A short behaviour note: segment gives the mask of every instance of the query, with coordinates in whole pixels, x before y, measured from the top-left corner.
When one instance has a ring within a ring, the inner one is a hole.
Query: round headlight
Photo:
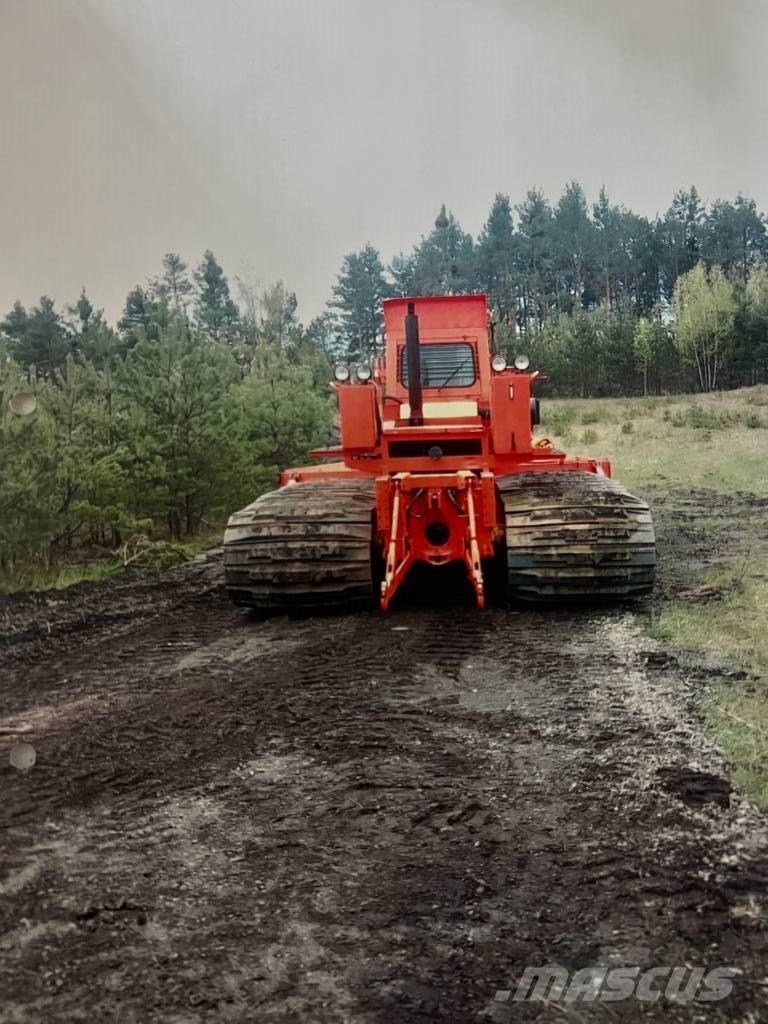
[[[13,413],[19,416],[27,416],[32,414],[36,411],[37,405],[37,399],[33,394],[26,392],[17,392],[9,399],[9,405]]]
[[[526,355],[518,355],[515,359],[514,364],[517,370],[525,370],[529,367],[530,363],[530,358]]]
[[[498,354],[493,356],[491,365],[494,372],[501,372],[507,368],[507,362],[505,356],[501,354]]]
[[[370,366],[366,364],[361,364],[356,367],[356,376],[361,382],[368,381],[372,375],[372,371]]]
[[[350,376],[350,369],[345,365],[341,364],[334,367],[334,376],[337,382],[345,382],[349,380]]]

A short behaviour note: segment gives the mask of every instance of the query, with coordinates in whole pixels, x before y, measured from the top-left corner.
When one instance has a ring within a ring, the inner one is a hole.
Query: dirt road
[[[226,604],[214,559],[151,579],[75,589],[55,605],[18,600],[0,606],[2,920],[0,974],[2,1021],[259,1022],[394,1024],[520,1020],[768,1020],[767,823],[728,786],[726,770],[684,708],[696,683],[645,639],[631,611],[528,611],[409,607],[382,618],[374,612],[331,618],[255,621]],[[506,1001],[526,966],[580,967],[736,966],[732,993],[720,1002],[625,1001],[564,1004]],[[37,747],[38,763],[27,773],[9,767],[7,749],[23,734]]]

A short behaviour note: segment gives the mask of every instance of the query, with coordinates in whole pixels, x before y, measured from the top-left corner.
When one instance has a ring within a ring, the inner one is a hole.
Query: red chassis
[[[385,355],[374,363],[371,379],[336,383],[341,429],[341,447],[312,451],[312,456],[341,461],[285,470],[280,483],[368,476],[376,480],[375,542],[385,565],[380,604],[385,610],[415,561],[438,565],[457,560],[464,562],[480,608],[485,602],[482,561],[491,558],[504,537],[504,519],[496,486],[497,478],[513,473],[539,471],[583,471],[611,476],[610,461],[569,457],[555,450],[547,439],[533,440],[537,403],[531,389],[540,374],[511,368],[493,369],[489,342],[490,328],[485,295],[391,299],[384,302]],[[407,349],[408,314],[415,320],[415,352],[420,360],[422,380],[414,387],[418,373]]]

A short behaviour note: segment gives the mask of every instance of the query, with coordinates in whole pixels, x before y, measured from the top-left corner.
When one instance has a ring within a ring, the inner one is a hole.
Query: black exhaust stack
[[[406,353],[407,363],[410,416],[409,423],[413,426],[423,426],[422,390],[419,331],[418,319],[414,311],[414,303],[409,302],[407,314],[405,318]]]

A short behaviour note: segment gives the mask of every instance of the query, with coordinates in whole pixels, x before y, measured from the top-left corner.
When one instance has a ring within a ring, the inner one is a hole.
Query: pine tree
[[[38,377],[49,377],[58,369],[63,367],[73,347],[73,337],[60,314],[56,311],[54,300],[47,296],[42,296],[38,305],[28,312],[18,301],[12,311],[0,325],[0,331],[8,340],[10,354],[18,364],[26,368],[34,367]]]
[[[258,324],[258,338],[280,350],[295,348],[299,343],[302,333],[298,318],[298,304],[296,295],[287,289],[281,280],[264,289],[259,298],[260,312]]]
[[[517,247],[510,201],[508,195],[497,193],[487,219],[481,231],[476,248],[476,260],[477,282],[489,297],[491,306],[500,322],[509,323],[515,315],[517,304],[514,286],[514,272]]]
[[[737,340],[737,349],[734,356],[742,377],[737,383],[757,384],[761,378],[765,380],[768,375],[768,265],[761,259],[752,268],[743,294],[744,306],[744,323],[745,329]]]
[[[695,186],[691,186],[690,191],[678,190],[662,224],[661,236],[663,241],[662,268],[665,279],[665,289],[667,297],[671,298],[678,277],[692,269],[702,256],[705,211]]]
[[[177,314],[185,317],[193,287],[188,275],[188,265],[178,254],[170,252],[163,257],[163,272],[162,281],[167,292],[172,310]]]
[[[226,504],[235,460],[231,450],[235,440],[233,404],[228,397],[239,376],[233,354],[190,330],[178,319],[160,333],[157,342],[142,339],[129,354],[118,380],[124,423],[125,442],[130,451],[132,508],[166,523],[172,538],[193,532],[211,508]]]
[[[588,273],[595,247],[594,230],[589,214],[586,198],[582,187],[574,180],[567,185],[554,213],[553,232],[556,280],[560,307],[571,313],[576,308],[584,308],[590,304],[586,293]]]
[[[252,486],[260,488],[276,485],[279,469],[304,462],[310,449],[327,443],[330,434],[332,415],[329,397],[316,391],[309,368],[292,362],[285,352],[262,342],[258,348],[251,373],[245,378],[238,393],[244,450],[247,456],[242,475],[252,477]]]
[[[761,257],[767,254],[768,243],[764,217],[757,212],[755,201],[739,195],[733,203],[717,199],[712,205],[704,223],[702,250],[707,263],[719,265],[727,273],[737,275],[742,285],[746,285],[750,270]]]
[[[465,233],[451,211],[446,213],[446,206],[442,204],[431,233],[416,249],[416,285],[423,294],[460,294],[472,290],[475,274],[474,244],[471,235]]]
[[[520,239],[519,253],[520,291],[521,302],[520,323],[522,329],[542,328],[553,301],[554,291],[552,271],[553,263],[553,213],[541,189],[533,189],[528,191],[525,201],[516,207],[519,220],[518,232]]]
[[[384,268],[377,250],[369,243],[359,252],[346,255],[333,292],[333,300],[328,304],[339,336],[343,339],[348,357],[368,361],[380,351],[380,340],[383,327],[382,300],[390,294],[391,290],[384,276]]]
[[[417,260],[415,251],[409,254],[400,253],[393,258],[388,269],[389,276],[392,280],[392,294],[402,297],[414,296],[418,294],[417,279]]]
[[[46,545],[50,529],[41,499],[48,484],[46,480],[55,467],[48,448],[45,419],[40,410],[40,393],[45,387],[44,383],[36,385],[38,409],[34,416],[20,417],[13,415],[8,403],[11,395],[30,386],[10,357],[7,343],[0,338],[0,571],[11,572],[18,561],[33,558]]]
[[[214,341],[224,340],[231,342],[235,340],[238,317],[238,310],[230,295],[229,285],[222,268],[211,251],[207,250],[195,274],[198,291],[196,307],[196,321],[198,328]]]
[[[118,323],[118,328],[122,335],[126,348],[133,347],[140,339],[158,340],[162,317],[156,300],[148,290],[138,284],[128,295],[122,317]]]

